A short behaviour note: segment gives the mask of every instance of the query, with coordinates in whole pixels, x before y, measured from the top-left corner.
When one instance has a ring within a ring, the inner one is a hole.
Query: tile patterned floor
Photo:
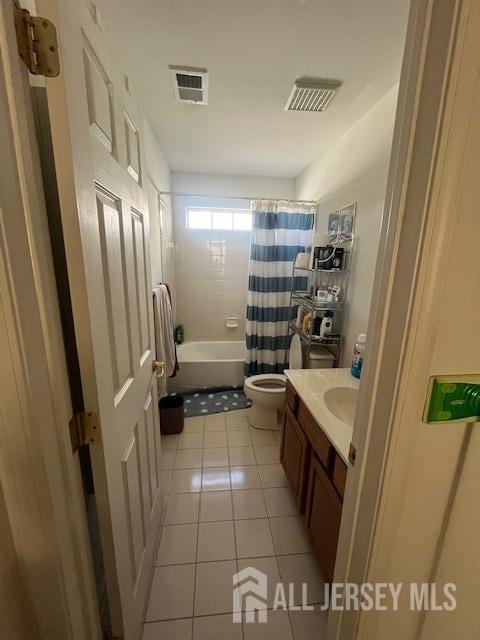
[[[145,617],[143,640],[318,640],[324,637],[325,615],[318,607],[323,594],[323,584],[312,555],[312,551],[302,520],[298,514],[294,497],[279,460],[280,432],[252,430],[249,426],[243,410],[204,417],[187,418],[183,434],[162,437],[162,479],[166,503],[163,526],[154,568],[150,595]],[[308,602],[314,607],[312,611],[269,611],[267,624],[234,624],[232,620],[232,574],[251,565],[269,576],[268,603],[272,606],[276,583],[293,583],[295,604],[301,601],[303,581],[308,585]]]

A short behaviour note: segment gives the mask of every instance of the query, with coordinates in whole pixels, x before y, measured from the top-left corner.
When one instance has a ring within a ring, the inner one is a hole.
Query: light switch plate
[[[428,423],[446,423],[459,422],[463,423],[480,421],[480,375],[455,375],[435,376],[430,379],[429,388],[425,405],[423,420]]]

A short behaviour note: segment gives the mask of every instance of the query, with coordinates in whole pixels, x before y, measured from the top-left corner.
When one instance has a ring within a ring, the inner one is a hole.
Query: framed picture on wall
[[[340,213],[339,228],[339,233],[343,240],[348,240],[353,237],[354,229],[354,220],[356,208],[356,204],[351,204],[341,209]]]
[[[331,213],[328,218],[328,233],[331,239],[337,237],[340,232],[339,226],[340,224],[340,214],[337,210],[337,212]]]

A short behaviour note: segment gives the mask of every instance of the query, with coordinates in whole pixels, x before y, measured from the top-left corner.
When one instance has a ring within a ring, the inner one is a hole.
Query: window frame
[[[185,228],[190,231],[225,231],[239,233],[251,232],[252,224],[252,214],[250,209],[235,207],[211,207],[189,206],[184,209],[186,214],[185,221]],[[196,226],[191,224],[190,213],[200,212],[205,214],[210,213],[210,222],[209,226]],[[214,226],[214,213],[225,213],[230,215],[230,226]],[[235,227],[236,217],[240,215],[249,217],[250,225],[248,228]]]

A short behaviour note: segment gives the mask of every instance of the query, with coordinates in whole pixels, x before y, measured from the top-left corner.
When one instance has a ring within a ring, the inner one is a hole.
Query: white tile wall
[[[176,251],[176,260],[175,265],[176,283],[177,323],[184,325],[186,340],[243,340],[245,335],[245,320],[247,293],[250,233],[218,230],[186,230],[185,215],[185,205],[194,206],[209,206],[209,202],[195,200],[195,204],[176,197],[174,204]],[[227,316],[238,316],[239,326],[235,329],[226,329],[225,322]],[[236,201],[233,205],[248,208],[249,204],[242,201],[239,206]],[[222,202],[221,206],[231,206],[226,202]]]

